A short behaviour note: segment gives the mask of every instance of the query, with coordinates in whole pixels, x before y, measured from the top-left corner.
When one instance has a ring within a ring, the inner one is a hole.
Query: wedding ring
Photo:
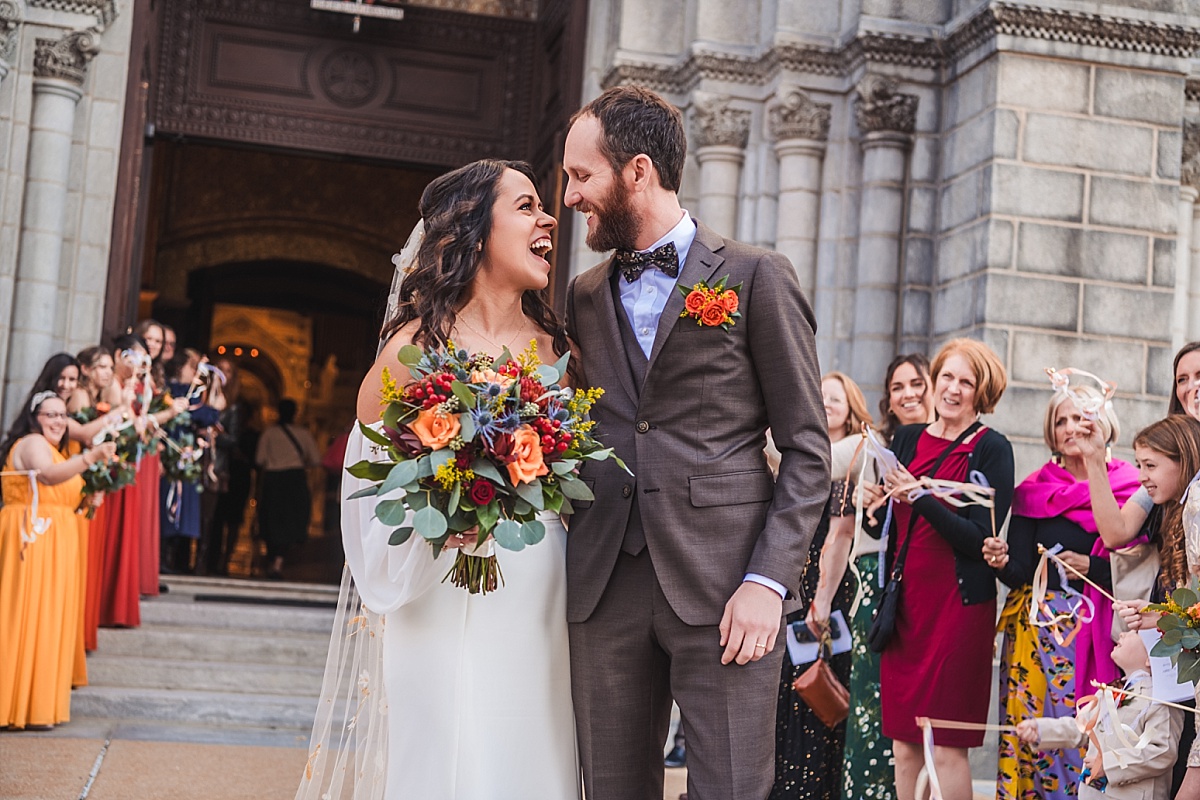
[[[765,644],[760,643],[756,643],[755,648],[756,649],[764,649],[765,651]]]

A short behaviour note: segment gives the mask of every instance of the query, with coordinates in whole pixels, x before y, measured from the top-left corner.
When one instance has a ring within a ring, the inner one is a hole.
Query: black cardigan
[[[985,561],[982,552],[984,538],[993,535],[991,509],[974,505],[953,511],[932,496],[924,496],[911,505],[953,548],[957,581],[963,606],[991,601],[997,596],[996,573]],[[997,534],[1008,514],[1014,490],[1014,459],[1011,445],[1006,437],[988,427],[979,437],[968,459],[968,471],[980,471],[995,490],[995,515]],[[917,442],[926,424],[901,426],[896,430],[891,448],[901,463],[907,466],[915,457]],[[889,531],[888,554],[889,569],[894,560],[898,533],[894,517]],[[921,576],[907,576],[916,579]]]

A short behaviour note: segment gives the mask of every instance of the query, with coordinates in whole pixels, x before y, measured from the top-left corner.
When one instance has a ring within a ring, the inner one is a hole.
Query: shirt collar
[[[674,244],[677,252],[680,268],[685,263],[688,252],[697,232],[697,227],[687,210],[683,210],[682,216],[678,223],[662,237],[643,252],[650,252],[670,242]]]

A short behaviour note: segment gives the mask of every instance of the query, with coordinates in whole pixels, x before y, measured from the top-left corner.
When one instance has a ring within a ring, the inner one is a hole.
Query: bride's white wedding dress
[[[386,800],[570,800],[581,796],[571,695],[565,604],[565,529],[555,516],[542,517],[548,531],[543,542],[518,552],[496,551],[505,585],[487,596],[472,595],[442,579],[454,561],[450,550],[434,561],[427,543],[415,534],[403,546],[388,545],[391,529],[373,517],[376,498],[345,499],[368,484],[345,473],[343,477],[342,527],[347,563],[364,606],[383,617],[375,633],[382,636],[382,679],[385,689],[386,749]],[[349,437],[345,465],[381,458],[381,453],[356,428]],[[359,679],[360,694],[365,695],[367,676]],[[375,738],[370,747],[383,748]]]

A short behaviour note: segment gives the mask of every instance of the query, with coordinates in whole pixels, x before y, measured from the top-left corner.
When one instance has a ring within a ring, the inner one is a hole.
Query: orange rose
[[[685,308],[688,313],[694,315],[698,314],[702,311],[707,299],[704,293],[698,290],[693,290],[687,296],[685,300]]]
[[[507,464],[510,479],[514,485],[521,483],[531,483],[538,477],[548,474],[549,470],[544,463],[540,437],[531,427],[524,425],[512,435],[513,441],[512,456],[514,460]]]
[[[458,414],[447,414],[431,409],[427,409],[419,412],[416,420],[410,426],[419,439],[421,444],[434,450],[443,449],[460,433],[461,427]]]
[[[491,369],[475,370],[470,373],[470,381],[472,384],[489,383],[495,383],[499,385],[503,388],[507,388],[513,382],[513,378],[506,375],[502,375]]]
[[[726,312],[731,315],[737,311],[739,307],[739,298],[736,292],[732,290],[726,290],[720,295],[720,300]]]
[[[716,326],[720,325],[726,321],[726,310],[720,299],[709,302],[701,312],[700,319],[703,324],[707,326]]]

